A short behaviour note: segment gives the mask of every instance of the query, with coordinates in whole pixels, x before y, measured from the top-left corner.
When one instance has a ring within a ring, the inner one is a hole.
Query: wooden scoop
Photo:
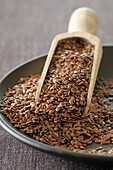
[[[92,70],[91,74],[91,78],[89,86],[86,109],[85,108],[84,116],[87,113],[90,105],[93,92],[95,84],[98,71],[102,55],[102,48],[100,40],[95,36],[91,34],[95,34],[98,24],[98,18],[96,14],[92,9],[86,8],[80,8],[76,10],[72,13],[69,23],[68,30],[68,32],[67,33],[63,33],[56,36],[53,41],[46,61],[45,64],[39,83],[36,94],[36,101],[38,101],[40,95],[41,89],[43,85],[48,69],[53,56],[58,43],[60,40],[70,38],[81,38],[89,42],[94,45],[95,45],[94,57]]]

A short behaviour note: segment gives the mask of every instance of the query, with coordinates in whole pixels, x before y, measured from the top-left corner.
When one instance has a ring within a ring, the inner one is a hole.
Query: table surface
[[[93,0],[95,1],[87,0],[41,0],[43,1],[37,0],[0,0],[0,79],[9,71],[18,65],[31,58],[44,53],[48,53],[53,37],[59,33],[65,32],[67,31],[68,23],[71,13],[76,9],[80,7],[90,7],[94,9],[97,13],[99,17],[99,25],[97,35],[100,39],[103,44],[113,44],[113,0]],[[111,169],[113,168],[103,167],[104,166],[99,167],[96,165],[91,164],[87,164],[80,162],[67,160],[51,155],[42,152],[34,149],[24,144],[13,137],[9,134],[1,127],[0,130],[0,143],[1,169],[6,170],[41,170],[45,169],[46,170],[57,170],[64,169],[62,170],[75,169],[79,170],[96,169]]]

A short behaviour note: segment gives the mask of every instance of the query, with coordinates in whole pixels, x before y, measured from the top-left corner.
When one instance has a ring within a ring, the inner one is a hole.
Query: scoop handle
[[[73,12],[70,18],[68,26],[68,32],[72,32],[81,31],[87,32],[92,34],[96,34],[96,32],[98,25],[98,17],[95,11],[89,8],[83,7],[81,8],[79,8]]]

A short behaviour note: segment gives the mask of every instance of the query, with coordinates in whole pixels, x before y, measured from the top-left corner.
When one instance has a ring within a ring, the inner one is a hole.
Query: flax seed
[[[103,149],[103,147],[94,149],[87,150],[86,146],[94,142],[101,144],[106,144],[113,143],[113,108],[108,108],[112,102],[113,94],[112,90],[113,86],[113,78],[106,81],[102,78],[97,79],[97,85],[94,91],[90,108],[87,117],[83,117],[82,115],[86,105],[88,90],[91,74],[92,65],[93,61],[94,50],[94,46],[80,39],[69,39],[67,40],[63,40],[59,43],[57,47],[49,68],[42,90],[39,101],[36,104],[35,97],[37,88],[40,77],[39,75],[22,78],[20,80],[13,88],[8,90],[3,98],[1,105],[1,113],[3,114],[13,123],[14,127],[18,128],[25,133],[29,134],[33,138],[41,142],[57,147],[68,149],[79,152],[84,152],[102,154],[113,154],[113,148]],[[109,98],[106,102],[104,98],[105,97]]]

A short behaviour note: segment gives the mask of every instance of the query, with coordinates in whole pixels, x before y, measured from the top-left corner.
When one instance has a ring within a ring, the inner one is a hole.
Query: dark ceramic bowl
[[[13,127],[13,126],[5,116],[1,114],[0,116],[1,118],[1,123],[2,127],[12,135],[18,139],[26,144],[30,145],[30,146],[47,153],[54,154],[58,156],[61,156],[68,159],[80,160],[81,161],[97,163],[112,164],[113,162],[113,155],[101,155],[85,153],[75,152],[68,150],[63,149],[54,147],[37,141],[28,136],[17,129]],[[44,54],[44,55],[39,56],[28,61],[17,67],[11,71],[1,80],[0,85],[0,101],[9,87],[12,88],[18,81],[21,77],[25,77],[30,75],[31,74],[41,74],[47,55],[48,54]],[[102,60],[101,65],[98,76],[102,76],[105,78],[103,79],[113,78],[113,46],[111,45],[107,46],[103,46],[103,52],[104,52]],[[95,148],[102,145],[98,145],[94,143],[87,147],[90,148]],[[113,144],[109,144],[111,145],[103,145],[104,148],[108,148],[109,147],[113,148]],[[113,102],[112,104],[110,107],[112,107],[113,109]]]

